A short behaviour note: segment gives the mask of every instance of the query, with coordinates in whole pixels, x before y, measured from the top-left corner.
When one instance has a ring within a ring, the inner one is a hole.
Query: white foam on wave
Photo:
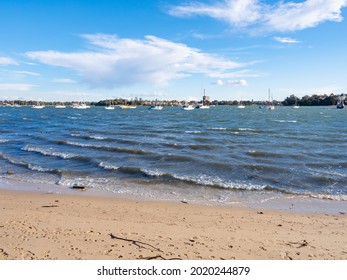
[[[325,194],[321,194],[309,193],[311,194],[307,194],[307,196],[312,198],[328,200],[339,201],[347,201],[347,195],[337,195]]]
[[[203,132],[199,131],[185,131],[185,133],[190,134],[200,134]]]
[[[42,167],[38,165],[30,164],[28,164],[28,167],[30,170],[44,172],[50,172],[54,171],[53,169]]]
[[[119,166],[115,166],[115,165],[103,162],[101,162],[100,164],[99,162],[99,167],[100,167],[107,170],[115,170],[119,169]]]
[[[219,130],[224,131],[228,129],[224,127],[211,127],[207,129],[212,130]]]
[[[240,131],[253,131],[256,129],[248,128],[239,128]]]
[[[240,183],[236,182],[226,181],[219,177],[207,176],[208,175],[190,176],[182,176],[174,174],[172,176],[178,180],[189,181],[193,182],[199,185],[208,186],[216,186],[227,189],[244,190],[264,190],[266,187],[266,185],[253,185],[244,183]]]
[[[100,136],[96,136],[92,135],[90,136],[89,137],[89,138],[99,140],[103,140],[107,138]]]
[[[163,175],[168,174],[166,173],[158,170],[152,169],[154,170],[146,169],[141,169],[141,171],[148,175],[154,177],[156,177],[165,176]]]
[[[297,121],[295,120],[274,120],[274,122],[285,123],[297,123]]]
[[[32,152],[36,152],[46,156],[52,156],[59,157],[65,159],[77,157],[78,155],[70,153],[67,153],[55,151],[51,149],[45,149],[28,145],[26,145],[26,146],[21,149],[23,150]]]
[[[100,146],[89,144],[88,144],[77,142],[67,140],[66,143],[66,144],[74,146],[85,147],[92,147],[99,148]]]

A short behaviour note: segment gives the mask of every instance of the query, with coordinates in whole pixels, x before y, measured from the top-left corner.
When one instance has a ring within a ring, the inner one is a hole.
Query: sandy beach
[[[314,259],[318,260],[329,259],[347,260],[347,216],[344,212],[335,214],[307,214],[231,207],[205,206],[182,203],[139,201],[81,195],[76,190],[76,195],[0,190],[1,213],[0,218],[0,260],[29,259],[92,259],[96,260],[107,259],[127,260],[140,259],[181,259],[185,260],[256,259],[272,260],[295,259]]]

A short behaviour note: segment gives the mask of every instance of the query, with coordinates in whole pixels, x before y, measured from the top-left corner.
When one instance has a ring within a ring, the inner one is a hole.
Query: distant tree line
[[[340,96],[341,95],[336,95],[332,93],[329,95],[325,95],[327,94],[321,95],[315,95],[317,94],[310,96],[306,95],[301,98],[299,98],[294,95],[293,94],[286,98],[282,103],[283,106],[292,106],[296,104],[300,106],[327,106],[336,105],[339,100]]]
[[[283,105],[284,106],[291,106],[295,105],[304,106],[329,106],[336,105],[340,99],[340,95],[336,95],[332,93],[329,95],[325,94],[323,95],[319,95],[315,94],[311,96],[306,95],[301,98],[299,98],[293,94],[288,97],[283,101],[275,101],[271,102],[277,106]],[[119,98],[115,99],[102,100],[97,102],[84,102],[88,105],[100,106],[115,105],[123,105],[128,104],[140,106],[145,106],[154,105],[158,104],[164,106],[181,106],[187,103],[194,105],[198,101],[193,101],[163,100],[160,101],[156,100],[148,100],[138,99],[130,100]],[[33,100],[28,101],[20,100],[0,100],[0,105],[25,105],[29,106],[37,104],[39,102]],[[224,100],[220,101],[214,100],[209,103],[211,105],[229,105],[233,106],[238,105],[242,102],[241,101],[235,100]],[[256,105],[262,105],[270,103],[268,101],[243,100],[242,104],[247,106]],[[78,103],[77,101],[59,102],[41,102],[40,103],[44,105],[58,105],[62,103],[65,105],[69,106],[74,103]]]

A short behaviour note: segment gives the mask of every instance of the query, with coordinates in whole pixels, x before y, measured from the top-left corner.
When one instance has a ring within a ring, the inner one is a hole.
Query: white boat
[[[40,104],[40,102],[37,102],[37,104],[33,105],[32,108],[37,109],[41,109],[45,107],[45,106]]]
[[[270,89],[268,89],[269,99],[269,103],[271,104],[267,105],[267,109],[272,110],[276,109],[275,108],[274,104],[273,103],[273,98],[271,94],[270,96]]]
[[[113,110],[116,108],[114,106],[110,105],[103,107],[107,110]]]
[[[44,105],[33,105],[32,108],[37,109],[41,109],[45,107]]]
[[[120,105],[119,108],[122,109],[136,109],[137,107],[138,106],[128,105]]]
[[[104,107],[104,109],[109,110],[114,110],[115,108],[115,106],[113,104],[112,99],[109,104],[106,104],[108,105]]]
[[[242,109],[246,108],[245,107],[245,105],[240,101],[237,107],[237,108]]]
[[[66,108],[66,106],[61,104],[57,105],[56,104],[55,108],[61,108],[59,109],[63,108]]]
[[[190,105],[185,105],[184,107],[183,105],[183,110],[194,110],[195,109],[194,106]]]
[[[300,107],[297,103],[297,97],[295,100],[295,104],[291,107],[294,109],[299,109]]]
[[[336,106],[337,109],[343,109],[345,106],[344,101],[346,97],[344,94],[341,94],[339,98],[339,100]]]
[[[198,104],[196,107],[196,109],[208,109],[211,107],[208,105]]]
[[[79,103],[81,104],[77,104],[73,105],[73,108],[78,109],[88,109],[91,107],[89,106],[84,103]]]
[[[208,105],[204,103],[206,103],[206,99],[205,90],[204,88],[204,93],[203,97],[202,104],[198,104],[196,107],[196,109],[208,109],[211,107]]]
[[[149,109],[152,110],[162,110],[163,108],[163,106],[155,105],[154,106],[150,106]]]

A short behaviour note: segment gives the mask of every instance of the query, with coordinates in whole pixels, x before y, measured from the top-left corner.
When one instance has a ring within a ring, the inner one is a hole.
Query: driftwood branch
[[[300,248],[308,246],[308,242],[305,240],[301,240],[303,241],[295,242],[289,242],[285,244],[292,246],[293,245],[299,245],[299,246],[295,248]]]
[[[115,239],[123,241],[129,242],[139,247],[139,248],[157,250],[155,251],[164,252],[158,248],[157,248],[152,245],[148,243],[143,242],[136,240],[130,239],[119,237],[116,236],[111,233],[109,234],[111,238],[111,239]],[[147,245],[147,248],[146,247]]]
[[[158,254],[159,255],[147,257],[143,257],[140,259],[147,260],[159,259],[164,260],[183,260],[180,258],[168,258],[170,259],[165,258]]]

